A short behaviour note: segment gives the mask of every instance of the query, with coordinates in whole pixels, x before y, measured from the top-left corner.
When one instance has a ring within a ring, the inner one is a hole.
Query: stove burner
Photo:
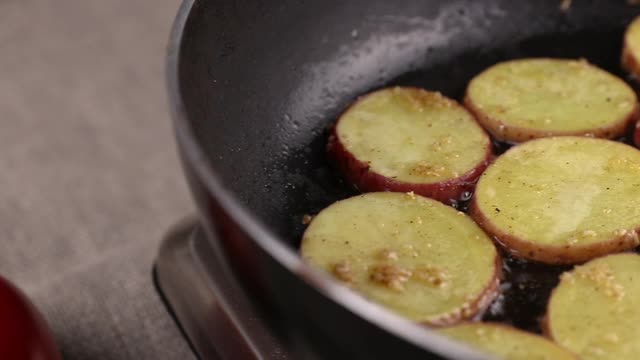
[[[182,222],[169,231],[162,243],[155,265],[154,277],[157,288],[174,318],[183,331],[194,350],[201,359],[270,359],[287,360],[292,358],[285,349],[282,341],[275,337],[257,311],[249,302],[244,294],[217,259],[201,229],[195,220],[191,219]]]

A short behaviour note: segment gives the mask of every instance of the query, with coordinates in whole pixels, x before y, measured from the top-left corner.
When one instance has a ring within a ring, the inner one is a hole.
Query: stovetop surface
[[[159,251],[154,270],[155,283],[167,306],[198,356],[202,359],[270,359],[285,360],[292,359],[282,340],[276,337],[258,311],[249,302],[245,294],[217,258],[197,222],[193,219],[188,219],[175,226],[166,236]]]

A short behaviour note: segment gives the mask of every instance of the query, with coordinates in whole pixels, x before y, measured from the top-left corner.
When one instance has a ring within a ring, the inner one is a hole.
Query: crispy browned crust
[[[444,327],[453,325],[463,321],[472,319],[485,311],[498,294],[499,285],[502,278],[502,260],[499,254],[496,251],[494,276],[490,280],[485,289],[475,300],[470,303],[468,307],[459,309],[449,314],[444,315],[439,318],[434,320],[421,322],[421,324],[431,327]]]
[[[541,244],[536,243],[519,238],[509,233],[506,229],[501,229],[492,222],[490,218],[479,209],[475,197],[471,203],[469,214],[495,241],[498,245],[515,257],[537,262],[556,265],[565,264],[578,264],[600,256],[624,251],[632,249],[638,245],[638,236],[639,228],[624,234],[617,235],[610,239],[602,242],[585,245],[568,244],[560,246]]]
[[[463,193],[473,191],[477,180],[494,158],[493,150],[490,138],[486,133],[485,157],[472,169],[458,177],[434,183],[410,183],[387,177],[372,170],[367,162],[359,159],[344,146],[336,129],[342,114],[332,128],[327,145],[327,151],[330,159],[340,172],[345,180],[362,192],[390,191],[395,192],[410,192],[437,200],[446,204],[461,200]],[[365,95],[353,103],[343,114],[347,111],[368,95]],[[422,91],[422,89],[414,88]]]
[[[518,143],[538,138],[554,136],[591,136],[591,137],[612,139],[624,135],[629,127],[630,124],[638,119],[638,104],[634,107],[632,111],[624,117],[608,126],[604,127],[580,131],[545,131],[537,129],[525,128],[506,124],[499,119],[493,118],[476,106],[467,92],[464,99],[464,104],[471,113],[475,116],[477,121],[496,139],[505,142],[514,143]]]

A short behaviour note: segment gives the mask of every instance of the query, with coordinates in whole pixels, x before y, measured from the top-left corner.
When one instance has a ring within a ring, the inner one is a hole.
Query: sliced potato
[[[629,253],[608,256],[593,260],[562,275],[560,283],[553,291],[548,305],[546,321],[546,331],[557,343],[579,355],[580,359],[636,360],[640,352],[640,307],[637,302],[640,297],[640,255]]]
[[[574,354],[560,347],[547,339],[540,336],[525,332],[509,326],[492,323],[465,323],[451,327],[445,328],[437,330],[441,333],[456,340],[467,343],[497,357],[498,359],[513,360],[576,360],[577,358]]]
[[[459,201],[464,192],[472,190],[478,177],[486,167],[492,156],[491,142],[488,136],[468,111],[454,101],[439,94],[416,88],[393,87],[374,92],[363,97],[350,107],[338,120],[329,141],[328,150],[346,180],[363,192],[380,191],[414,192],[443,202]]]
[[[637,79],[640,79],[640,17],[637,17],[629,26],[625,34],[622,57],[622,64],[625,69]],[[640,147],[640,122],[637,121],[634,132],[634,144],[638,147]]]
[[[412,194],[388,192],[377,192],[353,197],[333,204],[315,216],[304,234],[301,246],[301,254],[306,261],[325,270],[344,283],[369,298],[412,320],[432,325],[450,324],[471,317],[484,310],[495,296],[501,268],[500,258],[493,244],[483,231],[466,215],[436,201]]]
[[[623,135],[632,121],[636,119],[638,104],[637,96],[630,86],[615,76],[583,60],[577,60],[535,58],[509,61],[494,65],[475,77],[468,86],[464,103],[483,126],[498,140],[509,142],[521,142],[535,138],[564,135],[589,136],[601,138],[613,138]]]
[[[640,17],[638,17],[629,25],[625,33],[622,57],[622,65],[627,71],[637,78],[640,78]]]
[[[631,146],[607,140],[581,137],[554,137],[530,141],[510,149],[490,166],[479,180],[470,211],[473,218],[507,250],[516,257],[552,264],[569,264],[582,262],[605,254],[631,249],[639,244],[638,233],[640,226],[640,152]]]

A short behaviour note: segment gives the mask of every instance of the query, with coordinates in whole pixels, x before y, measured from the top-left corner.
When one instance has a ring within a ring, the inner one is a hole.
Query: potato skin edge
[[[466,312],[461,309],[451,313],[442,316],[437,319],[427,321],[419,322],[421,324],[430,327],[435,328],[451,326],[472,319],[478,315],[484,313],[489,306],[499,294],[499,286],[503,276],[502,269],[502,259],[497,250],[496,249],[494,275],[489,282],[485,289],[471,304],[470,308],[471,310]]]
[[[570,265],[583,263],[594,258],[615,253],[623,252],[634,248],[638,245],[637,238],[640,228],[634,229],[635,236],[615,236],[611,239],[603,242],[585,245],[570,245],[570,244],[559,246],[555,245],[539,244],[524,240],[510,234],[497,227],[479,208],[475,195],[469,209],[469,214],[484,231],[493,238],[496,244],[514,257],[536,262],[552,265]]]
[[[411,183],[387,177],[372,170],[367,162],[360,160],[345,147],[337,132],[337,127],[344,114],[370,94],[367,94],[358,99],[343,112],[331,128],[327,146],[327,153],[331,162],[338,170],[346,181],[360,191],[365,192],[389,191],[394,192],[410,192],[436,200],[449,205],[462,198],[463,193],[473,191],[479,177],[494,159],[493,147],[490,138],[476,121],[476,125],[482,129],[486,139],[485,157],[475,167],[459,177],[432,183]],[[406,89],[415,89],[423,91],[423,89],[408,87],[402,87]]]
[[[640,63],[638,59],[634,56],[632,51],[631,51],[628,38],[628,34],[630,30],[631,26],[630,25],[626,31],[625,30],[624,42],[621,59],[621,64],[623,68],[637,79],[640,79]],[[634,21],[639,21],[637,17]]]
[[[625,38],[624,45],[622,53],[621,62],[622,67],[629,73],[630,73],[637,82],[640,77],[640,61],[635,57],[630,49],[628,42],[627,36],[625,33]],[[637,105],[635,115],[635,124],[633,132],[633,142],[635,146],[640,148],[640,111]]]

